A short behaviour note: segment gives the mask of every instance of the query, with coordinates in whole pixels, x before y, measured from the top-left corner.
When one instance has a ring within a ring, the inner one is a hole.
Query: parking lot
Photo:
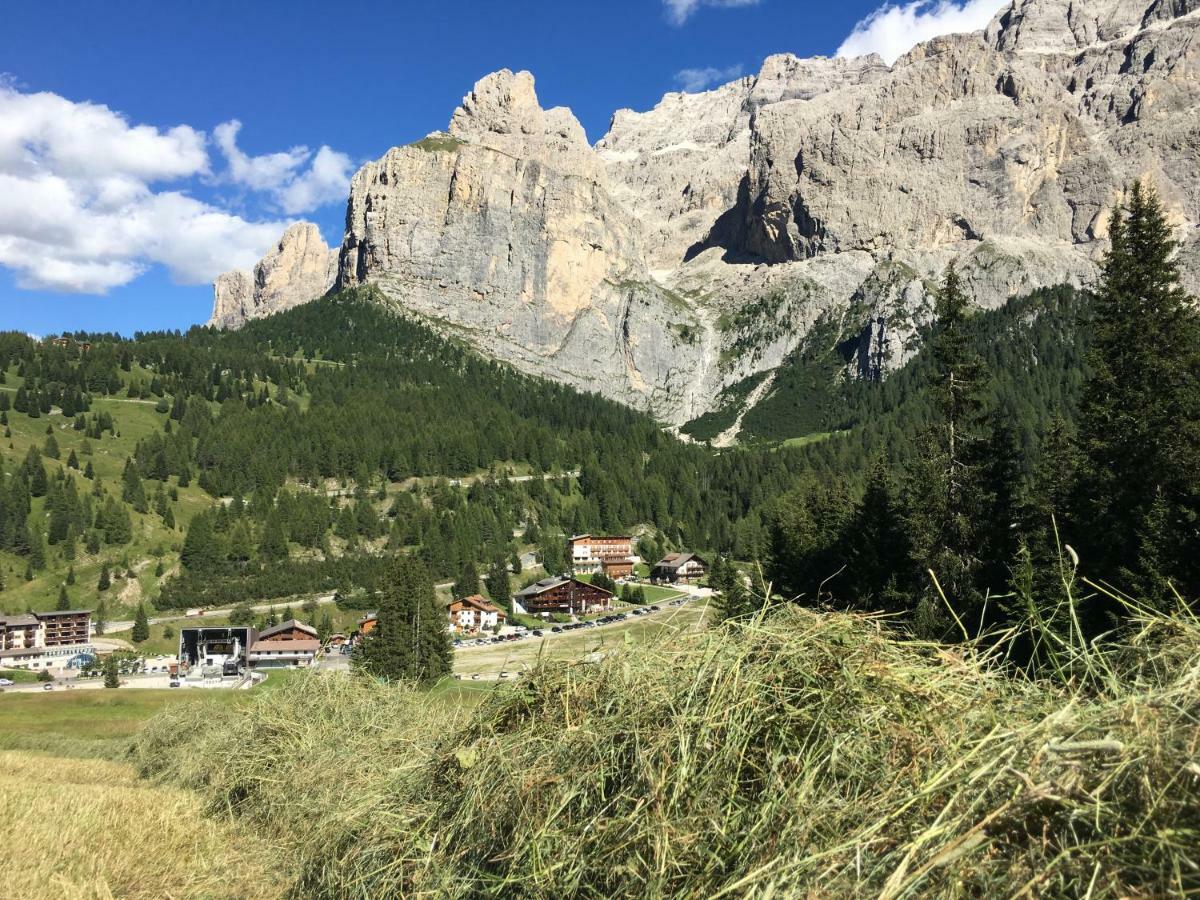
[[[641,642],[663,634],[669,635],[697,627],[702,623],[707,610],[708,591],[690,595],[604,617],[607,622],[585,622],[556,625],[518,636],[490,637],[464,643],[456,649],[454,667],[455,676],[464,680],[501,680],[514,677],[541,659],[581,660],[625,644],[630,639]]]

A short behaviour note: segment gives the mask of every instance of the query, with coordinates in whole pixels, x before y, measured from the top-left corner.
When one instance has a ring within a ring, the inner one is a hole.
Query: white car
[[[6,678],[0,678],[0,687],[12,686],[15,683],[11,680]]]

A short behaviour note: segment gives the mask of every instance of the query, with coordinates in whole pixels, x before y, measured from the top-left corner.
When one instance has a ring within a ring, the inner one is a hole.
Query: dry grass
[[[211,810],[226,810],[278,831],[301,871],[293,896],[589,896],[1020,896],[1156,897],[1200,892],[1200,626],[1190,618],[1146,618],[1120,646],[1089,650],[1083,676],[1042,681],[1014,677],[980,647],[948,648],[899,639],[876,619],[786,610],[765,622],[745,623],[614,654],[591,666],[546,662],[519,683],[499,688],[470,713],[451,714],[407,689],[320,677],[289,684],[266,702],[223,713],[207,741],[184,748],[177,737],[198,727],[184,707],[151,721],[134,754],[141,771],[200,791]]]
[[[271,868],[268,848],[231,822],[220,822],[201,815],[197,797],[184,791],[139,782],[130,766],[100,760],[68,760],[17,752],[0,752],[0,817],[5,837],[0,843],[0,897],[27,900],[159,900],[163,898],[273,898],[282,896],[289,887],[278,880],[287,867]]]

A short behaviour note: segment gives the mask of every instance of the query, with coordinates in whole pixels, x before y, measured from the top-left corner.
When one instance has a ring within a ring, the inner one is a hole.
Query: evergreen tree
[[[141,643],[149,639],[150,635],[150,629],[144,603],[139,603],[136,611],[135,618],[131,634],[131,638],[134,643]]]
[[[65,586],[60,586],[60,591],[58,597],[56,609],[60,611],[70,610],[70,599]]]
[[[490,566],[486,580],[486,584],[489,596],[493,602],[507,609],[511,606],[511,589],[508,565],[503,555],[497,555]]]
[[[478,571],[473,561],[469,560],[464,564],[452,586],[452,596],[456,599],[461,599],[478,594],[480,581]]]
[[[390,680],[406,679],[429,683],[450,672],[452,655],[447,629],[446,613],[437,600],[431,579],[419,560],[408,556],[396,558],[389,567],[381,593],[377,625],[360,647],[357,664],[370,674]]]
[[[911,587],[912,566],[907,536],[902,526],[901,513],[889,471],[882,458],[878,458],[868,474],[866,488],[854,511],[846,531],[844,553],[847,568],[838,596],[858,608],[891,611],[900,611],[908,604],[907,594]]]
[[[103,681],[105,688],[114,689],[120,687],[118,664],[116,657],[110,654],[105,660],[103,665],[104,677]]]
[[[1126,207],[1114,209],[1110,227],[1111,242],[1096,300],[1088,377],[1083,390],[1078,429],[1080,464],[1072,498],[1070,541],[1081,550],[1084,566],[1149,601],[1170,602],[1172,585],[1193,602],[1200,594],[1200,403],[1200,316],[1180,285],[1174,241],[1161,204],[1154,191],[1134,183]]]
[[[102,567],[98,581],[97,588],[100,592],[107,591],[111,586],[111,576],[109,568],[106,562]]]
[[[937,295],[933,344],[934,380],[931,388],[936,414],[935,422],[925,431],[906,479],[905,524],[914,561],[919,568],[932,570],[959,623],[970,632],[978,627],[983,598],[979,585],[984,522],[987,514],[982,466],[983,422],[983,392],[987,385],[984,364],[970,344],[967,335],[968,301],[954,267],[950,265]],[[945,637],[955,633],[943,619],[941,598],[931,584],[922,595],[919,612],[925,637]]]
[[[76,470],[80,469],[78,458],[74,449],[72,449],[69,454],[67,462],[67,467]]]

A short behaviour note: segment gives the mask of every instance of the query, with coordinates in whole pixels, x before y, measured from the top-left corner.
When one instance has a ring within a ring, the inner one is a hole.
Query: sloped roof
[[[588,584],[577,579],[565,578],[558,576],[552,576],[536,582],[517,592],[516,597],[534,597],[554,588],[570,582],[573,582],[588,588],[611,596],[611,593],[594,585]]]
[[[471,595],[458,600],[452,600],[446,604],[448,608],[460,603],[471,606],[483,612],[492,612],[504,615],[503,610],[488,601],[480,595]]]
[[[265,629],[259,633],[259,639],[265,639],[275,634],[293,630],[300,630],[316,637],[318,633],[316,629],[306,624],[294,619],[289,619],[279,624]]]
[[[695,553],[689,552],[680,552],[668,554],[654,566],[657,568],[662,568],[675,569],[679,568],[690,560],[694,560],[703,565],[708,565],[705,561]]]

